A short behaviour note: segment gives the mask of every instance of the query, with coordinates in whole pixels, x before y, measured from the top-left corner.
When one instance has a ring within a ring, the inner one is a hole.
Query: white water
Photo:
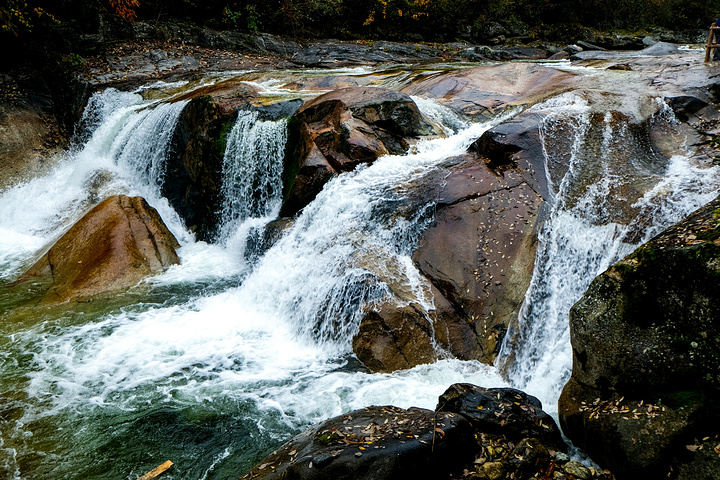
[[[286,120],[272,121],[259,121],[257,112],[239,111],[236,123],[228,136],[224,158],[223,171],[221,226],[220,238],[226,241],[229,237],[237,232],[240,224],[250,218],[275,218],[279,211],[282,199],[282,175],[284,151],[287,137]]]
[[[307,424],[371,404],[435,407],[438,395],[454,382],[469,382],[488,387],[508,385],[494,367],[451,359],[387,375],[368,373],[353,360],[349,342],[358,327],[360,306],[393,293],[397,302],[413,301],[431,307],[429,289],[410,259],[414,242],[428,221],[433,204],[419,192],[429,187],[422,181],[443,159],[462,153],[491,124],[464,126],[440,107],[418,101],[426,114],[447,127],[448,138],[419,142],[408,156],[388,156],[333,179],[283,236],[255,265],[248,265],[244,258],[246,233],[274,216],[279,204],[279,157],[284,141],[284,122],[258,122],[249,115],[240,117],[230,137],[227,150],[223,242],[215,246],[196,241],[159,193],[168,138],[183,104],[154,104],[136,95],[109,90],[92,98],[85,123],[90,131],[83,147],[71,152],[53,174],[0,193],[0,276],[11,279],[42,245],[54,238],[98,199],[112,193],[141,194],[157,209],[181,243],[181,264],[146,282],[152,299],[84,320],[82,312],[59,319],[40,315],[37,322],[12,329],[0,358],[2,368],[25,362],[14,383],[2,384],[3,392],[23,391],[22,414],[1,428],[0,468],[11,478],[24,478],[20,468],[23,445],[43,445],[38,433],[45,418],[53,430],[78,428],[79,438],[105,446],[118,429],[104,437],[104,418],[122,417],[136,431],[157,408],[181,412],[177,426],[208,411],[231,417],[224,426],[233,434],[182,459],[194,468],[181,478],[224,478],[239,471],[221,465],[250,448],[239,437],[255,443],[269,437],[276,444]],[[501,363],[513,349],[515,361],[509,368],[509,383],[539,397],[551,413],[571,365],[566,313],[593,277],[640,242],[714,197],[720,187],[720,172],[676,155],[667,163],[633,154],[627,164],[620,162],[633,138],[624,123],[607,114],[593,124],[591,104],[580,96],[567,94],[533,108],[548,116],[542,131],[551,188],[550,212],[542,229],[536,269],[521,316],[519,340],[502,345]],[[64,478],[75,454],[72,444],[58,440],[47,456],[58,464],[48,477]],[[174,441],[169,434],[149,444],[140,433],[120,437],[124,443],[136,442],[161,457]],[[618,214],[618,203],[632,205]],[[247,456],[243,468],[258,458]]]
[[[534,274],[519,316],[518,339],[506,335],[497,364],[507,367],[510,384],[539,398],[548,412],[555,414],[560,393],[571,372],[572,356],[568,319],[570,308],[583,294],[593,279],[639,245],[716,197],[720,191],[720,168],[700,165],[683,156],[674,156],[668,161],[639,150],[637,146],[643,139],[633,137],[626,122],[617,122],[612,113],[605,113],[601,122],[592,123],[592,105],[575,93],[560,96],[530,109],[546,116],[541,131],[551,196],[549,214],[539,233],[539,245]],[[670,110],[663,104],[653,120],[672,130],[676,122]]]
[[[34,251],[82,214],[91,198],[117,192],[143,195],[156,207],[181,242],[181,264],[146,282],[149,289],[171,292],[162,303],[138,304],[83,321],[81,313],[70,319],[48,318],[12,332],[11,347],[0,354],[2,364],[21,352],[32,352],[31,365],[18,385],[31,401],[23,402],[22,417],[3,428],[17,446],[46,420],[71,428],[76,416],[86,419],[86,442],[100,442],[91,432],[105,415],[132,416],[158,408],[210,408],[244,419],[249,407],[252,427],[242,435],[280,439],[313,422],[373,403],[434,408],[438,396],[453,382],[469,382],[489,386],[506,385],[493,367],[474,362],[446,360],[389,375],[369,374],[351,358],[350,338],[358,327],[360,306],[389,294],[390,283],[402,301],[413,300],[431,307],[428,288],[409,259],[413,244],[428,216],[429,200],[412,192],[437,163],[461,152],[491,124],[476,124],[449,138],[418,142],[412,155],[384,157],[372,165],[335,178],[303,212],[285,236],[266,253],[252,269],[243,259],[244,243],[238,240],[258,216],[261,221],[277,211],[277,155],[259,158],[264,165],[238,166],[249,158],[258,160],[255,150],[268,146],[275,154],[281,150],[283,123],[245,123],[241,117],[229,146],[227,202],[223,212],[238,229],[225,234],[234,240],[216,246],[195,241],[159,194],[165,147],[150,145],[149,137],[165,138],[183,104],[145,104],[138,95],[108,91],[93,98],[91,109],[94,120],[85,123],[95,128],[84,147],[70,154],[54,173],[3,193],[0,199],[0,218],[14,217],[26,220],[2,223],[11,238],[32,238],[35,245],[13,245],[3,264],[3,273],[11,278]],[[198,470],[197,479],[210,474],[226,456],[244,455],[231,441],[206,459],[212,462]],[[29,222],[26,218],[35,206],[23,200],[30,193],[50,190],[64,194],[42,196],[46,213]],[[12,473],[18,468],[16,447],[0,450],[0,462]],[[53,476],[64,476],[66,459],[49,468]],[[87,183],[102,174],[95,192],[88,194]],[[49,213],[65,212],[50,229]],[[249,195],[241,202],[231,199],[230,191]],[[76,454],[60,446],[57,455],[71,458]],[[256,189],[258,179],[268,182]]]

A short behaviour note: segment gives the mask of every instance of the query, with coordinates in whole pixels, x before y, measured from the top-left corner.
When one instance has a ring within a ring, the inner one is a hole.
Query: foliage
[[[43,21],[47,21],[57,23],[58,21],[54,16],[43,8],[32,4],[28,5],[27,1],[19,0],[9,0],[8,4],[2,8],[0,5],[0,22],[3,33],[13,34],[17,38],[21,33],[28,32],[32,32],[34,26]]]
[[[137,17],[136,9],[140,6],[138,0],[108,0],[111,7],[114,10],[115,14],[122,18],[132,21],[136,21]]]

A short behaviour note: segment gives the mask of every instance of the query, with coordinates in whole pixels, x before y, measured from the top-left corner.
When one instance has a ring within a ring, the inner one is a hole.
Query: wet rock
[[[198,89],[178,98],[178,100],[190,100],[179,117],[168,158],[162,192],[200,241],[214,241],[218,226],[223,162],[227,136],[236,121],[238,108],[254,108],[266,115],[278,115],[296,103],[277,106],[253,106],[251,102],[255,99],[258,90],[243,82],[229,80]]]
[[[305,104],[291,119],[288,126],[288,143],[284,173],[284,201],[281,211],[281,216],[292,216],[313,200],[326,181],[336,174],[352,170],[361,163],[370,163],[379,157],[388,153],[399,154],[405,153],[409,147],[408,139],[431,133],[431,128],[423,119],[416,105],[408,95],[380,88],[368,87],[357,87],[337,90],[321,96]]]
[[[502,435],[505,439],[516,442],[533,437],[537,442],[525,442],[528,449],[535,450],[535,455],[543,456],[539,444],[563,452],[566,448],[555,421],[542,408],[540,401],[536,398],[516,389],[506,388],[484,388],[469,384],[455,384],[439,397],[437,411],[457,413],[468,419],[475,431],[490,435]]]
[[[454,312],[443,317],[451,328],[447,347],[456,357],[492,363],[503,338],[516,319],[532,275],[536,249],[536,233],[546,188],[541,144],[537,136],[539,116],[525,116],[489,130],[472,146],[468,155],[447,161],[446,166],[448,172],[441,190],[433,222],[421,236],[412,259],[436,289],[434,297],[436,304],[449,304]]]
[[[218,224],[218,215],[222,182],[222,169],[225,145],[223,140],[234,124],[236,113],[232,107],[224,107],[209,95],[202,95],[192,99],[186,106],[180,116],[173,139],[172,149],[167,161],[165,179],[162,186],[162,192],[190,229],[194,231],[198,240],[213,241]]]
[[[84,300],[100,295],[124,290],[135,285],[147,276],[161,271],[171,265],[180,263],[175,250],[180,245],[165,225],[156,210],[150,206],[140,197],[128,197],[120,195],[107,198],[91,210],[77,222],[25,273],[20,277],[19,282],[50,276],[52,283],[44,298],[45,302],[55,303]]]
[[[537,471],[548,467],[550,460],[550,455],[547,447],[540,442],[537,438],[523,438],[515,447],[511,452],[509,456],[508,464],[511,470],[515,471],[522,478],[530,478]],[[589,476],[582,479],[588,480]]]
[[[295,99],[285,101],[277,102],[265,105],[256,105],[250,104],[242,109],[257,112],[259,121],[276,121],[288,118],[295,114],[302,106],[304,102],[302,99]]]
[[[47,171],[49,167],[53,165],[53,156],[59,154],[67,143],[52,112],[52,104],[48,98],[34,97],[0,102],[0,191],[15,183],[26,181],[31,177]]]
[[[408,368],[437,361],[437,355],[435,351],[433,339],[433,327],[428,316],[420,306],[412,304],[401,308],[391,304],[385,304],[376,311],[371,311],[365,314],[360,324],[359,333],[352,339],[353,350],[360,361],[373,371],[385,373]]]
[[[665,231],[613,266],[594,280],[581,300],[574,305],[570,314],[571,338],[573,349],[573,372],[570,380],[564,389],[559,404],[560,418],[566,434],[598,463],[609,468],[620,478],[666,475],[670,467],[692,470],[685,445],[693,444],[695,437],[715,436],[720,420],[714,408],[720,396],[720,363],[717,356],[720,344],[713,333],[720,322],[719,295],[715,287],[720,270],[720,199],[716,199],[683,221]]]
[[[445,105],[470,118],[481,119],[491,117],[517,105],[532,103],[568,88],[580,79],[573,74],[534,64],[524,63],[509,63],[495,66],[484,66],[461,70],[441,75],[432,75],[407,87],[403,91],[409,94],[431,99]]]
[[[563,470],[568,474],[573,476],[578,480],[590,480],[593,476],[591,471],[581,463],[576,461],[570,461],[563,466]]]
[[[403,478],[445,478],[471,460],[476,451],[477,445],[467,421],[459,415],[414,408],[408,410],[387,406],[383,407],[370,407],[330,419],[315,427],[296,436],[263,460],[246,475],[242,479],[365,479],[375,480]]]

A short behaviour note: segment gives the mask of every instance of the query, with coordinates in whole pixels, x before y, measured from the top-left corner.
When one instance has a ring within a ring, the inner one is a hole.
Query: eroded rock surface
[[[426,79],[415,83],[404,89],[406,93],[432,99],[453,109],[470,118],[479,119],[489,118],[520,104],[531,104],[571,87],[579,82],[580,76],[531,63],[508,63],[494,66],[483,66],[432,75]]]
[[[620,478],[663,476],[679,468],[687,478],[712,478],[702,476],[699,443],[702,438],[715,438],[720,422],[715,406],[720,398],[720,342],[714,333],[720,324],[720,300],[717,285],[720,278],[720,199],[716,199],[683,221],[662,233],[595,279],[583,297],[571,310],[570,319],[573,354],[573,373],[559,401],[560,417],[566,434],[600,464],[609,468]],[[720,463],[718,455],[711,458],[716,466]]]
[[[135,285],[149,275],[160,272],[170,265],[180,264],[175,250],[179,245],[158,214],[142,197],[129,197],[121,195],[107,198],[92,209],[70,228],[18,281],[24,281],[40,277],[52,277],[52,283],[43,300],[52,303],[75,301],[126,289]]]

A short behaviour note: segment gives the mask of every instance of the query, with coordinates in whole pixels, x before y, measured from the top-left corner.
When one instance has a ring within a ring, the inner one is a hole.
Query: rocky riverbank
[[[404,203],[376,214],[423,221],[411,257],[426,287],[419,293],[365,251],[359,264],[367,274],[347,290],[384,286],[384,297],[363,303],[351,349],[364,366],[375,372],[391,372],[437,361],[445,356],[493,364],[503,343],[517,341],[517,320],[534,272],[539,232],[577,153],[598,158],[609,150],[609,132],[621,132],[629,148],[614,153],[611,164],[635,175],[629,182],[608,186],[608,201],[617,205],[616,224],[630,224],[636,205],[654,186],[646,179],[667,167],[672,156],[681,154],[706,167],[716,164],[719,127],[717,67],[700,63],[701,54],[643,38],[644,51],[605,52],[598,37],[578,48],[403,44],[388,42],[317,42],[307,45],[266,35],[248,36],[224,32],[168,30],[165,38],[148,25],[137,24],[130,40],[87,59],[72,104],[103,87],[131,89],[159,80],[191,82],[211,73],[242,69],[260,72],[254,81],[236,78],[204,85],[172,97],[172,102],[186,102],[171,138],[162,193],[194,236],[206,242],[216,241],[225,141],[240,109],[263,113],[263,118],[289,121],[281,216],[262,233],[265,251],[319,194],[330,179],[376,161],[385,154],[406,155],[420,138],[450,135],[422,113],[416,102],[426,98],[448,108],[459,123],[515,115],[482,134],[462,154],[445,159],[425,178],[404,184]],[[678,472],[679,478],[699,478],[716,467],[714,402],[717,352],[710,333],[718,320],[713,295],[718,205],[711,205],[657,238],[597,278],[571,313],[574,368],[559,408],[565,432],[597,462],[621,477]],[[392,478],[401,475],[477,479],[529,478],[606,479],[613,477],[569,460],[555,424],[536,399],[516,390],[453,385],[434,411],[386,406],[358,410],[327,421],[290,441],[247,474],[254,478]],[[129,287],[177,262],[175,241],[154,210],[140,198],[110,197],[68,232],[20,281],[49,274],[56,283],[42,297],[85,302]],[[42,171],[44,160],[66,142],[47,143],[60,132],[41,96],[29,103],[16,98],[6,101],[4,148],[8,169],[0,190]],[[263,96],[260,74],[276,69],[366,67],[406,62],[414,65],[392,90],[375,84],[377,71],[354,76],[343,70],[278,83],[285,92],[298,92],[298,98],[276,103]],[[569,60],[542,65],[526,62],[474,65],[451,71],[446,62],[551,58]],[[553,118],[553,99],[570,103],[582,113],[575,118]],[[575,129],[588,133],[580,152],[569,132]],[[580,203],[587,181],[563,201]],[[626,234],[629,243],[641,237],[642,225]],[[113,247],[89,251],[88,244]],[[137,92],[152,97],[152,87]]]

